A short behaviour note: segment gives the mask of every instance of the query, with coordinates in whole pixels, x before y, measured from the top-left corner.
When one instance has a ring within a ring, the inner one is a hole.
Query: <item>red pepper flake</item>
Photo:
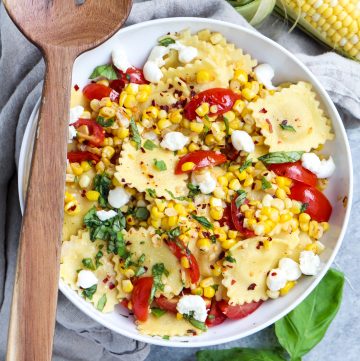
[[[77,91],[79,90],[79,87],[76,83],[74,86],[74,90]]]
[[[109,281],[109,277],[107,275],[107,277],[103,279],[103,283],[105,283],[105,284]]]
[[[273,128],[271,123],[269,119],[265,119],[265,120],[269,126],[269,132],[272,133],[273,133]]]
[[[252,285],[251,283],[247,289],[250,290],[254,290],[256,286],[256,283],[252,283]]]
[[[114,283],[110,283],[109,286],[110,291],[111,290],[115,288],[115,284]]]
[[[231,285],[234,285],[236,282],[236,280],[232,280],[231,283]]]
[[[258,112],[261,113],[267,113],[267,110],[264,108],[263,108]]]
[[[271,275],[272,276],[276,276],[278,274],[276,272],[272,272]]]
[[[259,241],[256,247],[258,249],[259,249],[264,245],[263,241]]]

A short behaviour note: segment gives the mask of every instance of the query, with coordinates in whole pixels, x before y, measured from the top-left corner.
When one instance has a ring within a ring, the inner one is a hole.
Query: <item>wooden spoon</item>
[[[22,224],[9,331],[7,361],[47,361],[51,360],[57,301],[62,226],[63,222],[64,193],[70,98],[71,76],[73,61],[79,54],[100,44],[110,37],[125,21],[133,4],[130,0],[4,0],[5,6],[11,18],[26,37],[40,48],[44,56],[46,64],[46,72],[35,145],[27,194],[25,212]]]

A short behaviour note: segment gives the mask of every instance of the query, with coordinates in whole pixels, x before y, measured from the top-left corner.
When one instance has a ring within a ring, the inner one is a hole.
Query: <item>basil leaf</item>
[[[194,199],[195,196],[201,193],[200,189],[198,185],[195,185],[191,183],[188,183],[187,186],[188,190],[189,188],[188,198]]]
[[[109,127],[113,125],[115,120],[113,119],[115,118],[111,118],[107,119],[103,117],[99,116],[98,116],[96,120],[97,123],[103,127]]]
[[[82,258],[82,263],[86,268],[91,270],[95,270],[95,267],[92,259],[90,258],[84,258],[83,260]]]
[[[157,198],[156,192],[155,189],[148,188],[147,187],[146,192],[149,196],[153,198]]]
[[[240,172],[244,171],[246,169],[252,165],[252,160],[250,159],[246,159],[242,165],[240,166],[239,171]]]
[[[262,186],[262,190],[266,190],[267,189],[272,188],[272,186],[270,182],[264,177],[262,177],[261,182]]]
[[[287,131],[296,132],[295,128],[292,126],[287,124],[287,120],[283,120],[280,124],[281,125],[279,125],[281,129]]]
[[[207,331],[207,327],[205,323],[200,321],[196,320],[193,316],[184,314],[184,318],[190,322],[190,324],[194,326],[194,327],[199,329],[205,332]]]
[[[111,180],[106,173],[102,173],[104,174],[97,174],[94,179],[94,189],[100,193],[100,196],[98,200],[99,205],[104,208],[108,206],[108,201],[107,201],[111,183]]]
[[[167,47],[168,46],[175,43],[175,40],[169,37],[165,37],[167,38],[164,38],[158,41],[159,45]]]
[[[225,126],[226,136],[229,136],[229,121],[224,115],[223,118]]]
[[[236,263],[236,259],[234,258],[233,258],[230,254],[224,257],[225,261],[232,263]]]
[[[344,282],[344,274],[334,269],[330,269],[323,279],[310,295],[298,306],[286,316],[275,323],[275,330],[278,340],[291,357],[291,360],[297,361],[319,343],[324,336],[327,329],[337,313],[341,304]]]
[[[236,199],[235,198],[235,202],[236,208],[239,208],[244,202],[246,198],[247,194],[244,190],[238,190],[237,193],[238,195]]]
[[[260,361],[285,361],[276,350],[259,349],[243,348],[231,348],[233,349],[215,350],[205,350],[196,352],[196,357],[197,361]]]
[[[99,77],[103,77],[108,79],[111,80],[115,80],[117,79],[117,75],[112,65],[110,64],[104,64],[106,65],[101,65],[96,67],[91,74],[89,78],[90,79],[94,79]]]
[[[83,290],[82,295],[85,298],[87,298],[91,300],[93,297],[93,296],[97,290],[97,284],[96,284],[92,286]]]
[[[154,159],[154,167],[159,171],[163,171],[167,170],[167,168],[166,163],[162,160],[160,160]]]
[[[169,190],[165,189],[166,192],[170,195],[172,199],[174,199],[182,201],[186,200],[189,198],[182,196],[177,197]]]
[[[103,311],[103,310],[105,306],[107,301],[107,297],[105,293],[99,300],[96,307],[99,311]]]
[[[100,260],[103,255],[103,252],[100,250],[99,250],[95,257],[95,263],[96,269],[100,266],[103,264],[101,263]]]
[[[191,216],[194,219],[199,223],[205,228],[209,229],[213,229],[213,224],[206,218],[202,216],[198,216],[192,213]]]
[[[165,334],[162,338],[165,340],[170,340],[170,336],[166,335]]]
[[[135,218],[136,218],[141,221],[144,221],[148,219],[150,214],[147,208],[145,207],[138,207],[137,209],[136,207],[134,214]]]
[[[169,231],[167,233],[170,239],[173,240],[178,237],[180,236],[181,232],[180,227],[175,227],[177,228],[172,229]]]
[[[302,151],[293,151],[291,152],[275,152],[269,153],[258,158],[258,159],[266,164],[277,164],[291,162],[295,162],[301,159],[301,157],[304,152]]]
[[[157,318],[159,318],[165,314],[166,312],[167,311],[160,308],[154,307],[151,308],[151,313]]]
[[[309,205],[309,203],[305,203],[307,202],[301,204],[300,212],[302,213],[305,212]]]
[[[149,300],[149,303],[151,303],[154,297],[157,290],[164,290],[164,285],[162,282],[162,276],[164,273],[167,277],[169,274],[168,270],[165,268],[164,263],[156,263],[152,268],[153,284]]]
[[[141,137],[139,133],[138,129],[134,120],[134,118],[131,118],[130,121],[130,127],[132,138],[136,145],[136,149],[138,150],[141,146]]]
[[[157,145],[153,142],[150,140],[148,139],[144,142],[143,147],[148,150],[154,150],[152,149],[157,148]]]
[[[139,267],[135,274],[136,277],[138,277],[146,273],[146,271],[145,267],[141,266],[142,267]]]

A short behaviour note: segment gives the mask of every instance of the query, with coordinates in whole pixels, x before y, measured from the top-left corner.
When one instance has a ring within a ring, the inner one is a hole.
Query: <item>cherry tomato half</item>
[[[149,311],[149,302],[151,291],[153,284],[153,277],[142,277],[135,282],[131,297],[133,307],[133,311],[136,318],[140,321],[146,321],[148,317]]]
[[[217,111],[213,113],[209,113],[210,116],[219,115],[231,110],[236,100],[240,99],[240,95],[236,94],[232,90],[223,88],[212,88],[201,92],[194,96],[190,101],[184,108],[184,113],[185,117],[189,120],[193,120],[197,118],[196,109],[203,103],[207,102],[210,106],[215,105],[217,106]]]
[[[103,143],[105,136],[103,128],[97,123],[93,120],[85,119],[79,119],[79,120],[72,124],[76,129],[84,125],[88,128],[89,132],[89,136],[88,134],[81,134],[83,138],[87,140],[89,144],[95,146],[95,147],[99,146]]]
[[[128,68],[126,72],[121,72],[123,71],[118,70],[118,73],[119,79],[114,80],[110,82],[110,87],[117,92],[120,93],[128,83],[143,84],[148,84],[148,82],[144,77],[142,69],[141,69],[134,67],[130,67],[132,68]]]
[[[331,215],[332,211],[332,207],[329,201],[326,197],[322,192],[315,188],[300,182],[296,182],[290,189],[291,193],[289,197],[300,202],[307,205],[305,212],[311,216],[311,218],[319,222],[327,222]]]
[[[222,300],[218,302],[219,309],[223,312],[222,313],[225,315],[230,319],[240,319],[245,317],[249,315],[255,311],[263,302],[264,301],[253,302],[249,303],[245,303],[242,305],[230,305],[224,300]]]
[[[156,298],[155,297],[155,301],[159,307],[160,308],[164,310],[168,311],[172,313],[177,313],[177,304],[179,300],[179,297],[174,297],[170,299],[166,298],[165,296],[161,295],[160,297]]]
[[[217,153],[213,151],[198,150],[198,151],[191,152],[187,154],[180,158],[176,166],[175,170],[175,174],[181,174],[186,173],[206,167],[218,165],[226,162],[226,157],[222,154]],[[182,171],[182,165],[187,162],[191,162],[195,164],[194,168],[190,170],[186,171]]]
[[[84,96],[90,100],[96,99],[100,100],[105,97],[109,97],[112,101],[117,101],[119,97],[119,93],[114,90],[113,89],[102,84],[92,83],[90,83],[84,87],[83,92]]]
[[[100,156],[97,155],[87,151],[72,151],[67,153],[67,158],[71,163],[75,163],[75,162],[79,163],[83,161],[95,161],[97,164],[100,160]]]
[[[317,178],[315,174],[311,172],[302,166],[300,161],[298,161],[293,163],[271,164],[267,168],[275,173],[279,176],[287,177],[293,180],[299,181],[309,185],[315,187],[317,182]]]
[[[255,233],[251,230],[248,229],[243,226],[244,216],[242,212],[237,208],[236,204],[236,200],[237,196],[232,199],[231,206],[231,216],[232,222],[236,230],[240,232],[243,236],[247,238],[254,237]],[[245,204],[249,203],[247,199],[245,199],[244,204]]]
[[[227,318],[227,316],[223,313],[222,312],[217,301],[213,301],[207,318],[205,323],[208,327],[212,327],[220,324],[224,322]]]

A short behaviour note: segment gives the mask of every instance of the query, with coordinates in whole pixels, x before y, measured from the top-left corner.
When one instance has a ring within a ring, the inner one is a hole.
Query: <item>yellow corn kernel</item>
[[[276,197],[282,200],[285,200],[287,196],[285,190],[281,188],[277,188],[279,189],[276,189],[275,194]]]
[[[126,221],[128,225],[135,225],[136,223],[136,222],[135,218],[131,215],[127,215],[126,217]]]
[[[299,216],[299,222],[302,223],[308,223],[311,219],[310,215],[309,215],[306,213],[301,213]]]
[[[221,275],[222,271],[221,265],[218,262],[214,264],[211,272],[214,277],[217,277]]]
[[[255,226],[257,222],[256,223],[256,219],[252,218],[247,220],[247,224],[250,228],[251,227]]]
[[[151,213],[152,218],[156,219],[160,219],[164,217],[164,213],[159,211],[158,207],[157,206],[153,206],[151,209],[150,213]]]
[[[223,187],[229,186],[228,185],[228,180],[226,176],[219,176],[217,179],[218,184],[222,186]]]
[[[271,213],[271,207],[265,206],[261,209],[261,214],[266,215],[264,216],[270,217]]]
[[[159,112],[158,108],[154,106],[151,106],[149,107],[148,108],[144,110],[144,113],[148,116],[154,119],[158,118]]]
[[[150,222],[153,227],[157,229],[161,227],[161,219],[151,219],[151,221]]]
[[[102,157],[106,158],[111,159],[115,153],[115,149],[113,147],[109,146],[105,146],[102,150]]]
[[[181,262],[180,262],[182,267],[187,269],[190,268],[190,264],[188,258],[186,256],[182,256],[181,258]]]
[[[64,209],[65,212],[70,215],[74,215],[79,214],[80,210],[81,210],[80,207],[79,202],[78,204],[77,200],[73,200],[65,204]]]
[[[75,199],[74,195],[68,192],[65,192],[64,201],[66,203],[70,202],[71,201],[75,200]]]
[[[100,101],[97,99],[92,99],[90,102],[90,107],[93,111],[98,112],[100,108]]]
[[[227,239],[221,243],[222,248],[225,249],[229,249],[233,247],[236,243],[236,240],[232,239]]]
[[[195,122],[191,122],[190,125],[190,130],[197,133],[201,133],[203,131],[204,127],[204,123]]]
[[[288,281],[285,286],[281,289],[280,290],[280,295],[283,296],[284,296],[295,286],[296,282],[294,281]]]
[[[119,104],[120,106],[124,106],[125,101],[128,96],[126,92],[124,91],[122,91],[119,98]]]
[[[87,191],[85,195],[86,195],[86,198],[90,201],[97,201],[100,195],[100,193],[98,191],[90,190],[88,191]]]
[[[143,103],[147,101],[149,97],[149,93],[148,93],[144,91],[141,91],[136,94],[136,99],[139,103]]]
[[[304,222],[300,222],[299,224],[301,231],[306,232],[310,231],[309,230],[309,222],[303,223]]]
[[[178,217],[176,216],[172,216],[168,217],[168,223],[169,227],[175,227],[173,226],[177,225],[178,221]]]
[[[202,117],[208,114],[210,109],[209,103],[208,103],[205,102],[201,104],[196,110],[197,115],[201,117]]]
[[[221,207],[215,206],[217,207],[210,207],[210,216],[215,220],[219,220],[223,217],[224,209],[220,206]]]
[[[194,169],[195,165],[195,163],[191,162],[184,162],[186,163],[182,164],[181,170],[184,172],[190,171]]]
[[[245,71],[241,69],[236,69],[234,75],[234,79],[238,80],[241,84],[244,84],[248,82],[248,75]]]
[[[326,232],[329,228],[330,227],[328,222],[321,222],[320,224],[322,227],[324,232]]]
[[[183,315],[181,313],[177,312],[176,315],[176,319],[178,320],[182,320],[183,319]]]
[[[208,287],[214,284],[214,280],[213,277],[206,277],[208,278],[204,278],[200,283],[200,286],[203,288]]]
[[[238,232],[235,230],[229,230],[228,233],[228,237],[231,239],[236,239]]]
[[[102,79],[98,81],[95,83],[103,85],[108,87],[109,85],[109,81],[106,79]]]
[[[195,151],[200,149],[200,146],[195,143],[191,143],[188,147],[188,150],[191,152]]]
[[[137,102],[136,97],[133,95],[127,94],[127,95],[124,101],[124,106],[127,108],[132,108],[136,106]]]
[[[254,181],[253,177],[249,175],[248,175],[243,184],[244,187],[248,187],[251,186]]]
[[[213,193],[216,198],[221,198],[219,199],[225,200],[226,198],[226,194],[224,190],[220,187],[216,187]]]
[[[290,221],[292,218],[290,213],[285,213],[281,215],[280,216],[280,222],[283,223]]]
[[[216,237],[218,241],[222,242],[225,241],[227,236],[225,231],[221,228],[215,228],[214,230],[214,234],[218,237]]]
[[[106,118],[112,118],[114,117],[116,113],[114,108],[108,107],[102,107],[99,112],[99,116]]]
[[[201,238],[197,240],[196,244],[199,249],[203,251],[208,251],[210,249],[211,245],[211,241],[207,238]]]
[[[181,204],[179,203],[175,205],[174,208],[177,212],[179,216],[186,216],[187,214],[185,207]]]
[[[84,174],[83,173],[80,177],[79,182],[79,186],[82,188],[86,188],[90,185],[91,181],[91,179],[88,175]]]
[[[273,221],[269,219],[264,221],[264,232],[267,233],[271,232],[271,231],[274,227],[275,225]]]
[[[286,177],[281,176],[277,176],[276,178],[276,182],[278,186],[282,188],[282,187],[289,186],[292,184],[291,179],[290,179]]]
[[[203,288],[199,287],[192,289],[191,292],[194,296],[195,295],[202,296],[203,294]]]
[[[122,280],[122,289],[125,293],[129,293],[132,292],[133,288],[133,284],[132,284],[131,280],[127,280],[129,279],[125,280]]]
[[[139,87],[139,91],[143,91],[149,94],[151,94],[152,90],[152,88],[150,84],[140,84]]]
[[[319,225],[320,224],[316,221],[313,220],[309,222],[309,231],[308,231],[310,236],[316,238],[317,238],[316,236],[318,231]]]
[[[291,210],[292,213],[297,215],[298,214],[302,213],[301,212],[300,207],[297,205],[293,205],[290,210]]]
[[[316,243],[310,243],[305,246],[305,250],[309,251],[313,251],[316,255],[318,252],[318,251]]]
[[[166,118],[168,116],[168,112],[167,114],[166,110],[162,109],[160,110],[159,110],[158,114],[158,118],[161,119]]]
[[[215,293],[215,289],[213,287],[209,286],[210,287],[205,287],[204,290],[204,295],[206,298],[210,298],[214,297]]]
[[[257,94],[256,93],[254,90],[247,88],[243,88],[245,89],[242,89],[241,93],[244,98],[249,101],[255,98]]]
[[[212,80],[212,76],[211,75],[208,71],[204,70],[200,70],[196,75],[196,80],[198,84],[202,84],[210,82]]]
[[[254,217],[254,212],[255,214],[254,210],[250,209],[246,210],[244,212],[245,219],[246,218],[250,219]]]
[[[135,95],[137,94],[139,90],[139,86],[136,84],[131,83],[129,84],[128,84],[124,90],[128,93],[127,94],[131,95]]]
[[[128,128],[122,128],[117,131],[118,136],[120,139],[124,139],[128,137],[129,137],[130,132]]]
[[[134,277],[135,273],[133,269],[129,268],[124,271],[124,275],[128,278],[130,278]]]
[[[172,111],[169,115],[169,118],[171,122],[175,124],[179,124],[183,119],[182,115],[180,111],[181,110],[174,110],[176,111]]]
[[[80,176],[83,172],[84,171],[80,164],[76,162],[75,163],[71,163],[71,168],[73,172],[76,176]]]
[[[242,113],[245,107],[245,102],[243,100],[237,99],[239,100],[236,100],[233,106],[233,110],[234,110],[240,114]]]
[[[188,151],[187,147],[183,147],[183,148],[177,151],[177,155],[184,155],[188,153]]]
[[[92,164],[88,161],[82,161],[80,165],[81,165],[81,167],[83,170],[85,172],[91,169],[92,168]]]
[[[238,172],[239,171],[235,172],[235,173],[239,180],[242,181],[246,179],[248,175],[249,174],[245,171],[247,170],[242,170],[244,171]]]
[[[169,119],[165,119],[167,118],[164,119],[160,119],[157,124],[158,128],[161,130],[165,129],[171,126],[172,124]]]
[[[223,118],[224,117],[230,122],[234,121],[235,119],[235,114],[234,112],[230,110],[223,114]]]
[[[234,179],[230,181],[229,186],[230,189],[236,191],[240,189],[241,188],[240,181],[238,179]]]

